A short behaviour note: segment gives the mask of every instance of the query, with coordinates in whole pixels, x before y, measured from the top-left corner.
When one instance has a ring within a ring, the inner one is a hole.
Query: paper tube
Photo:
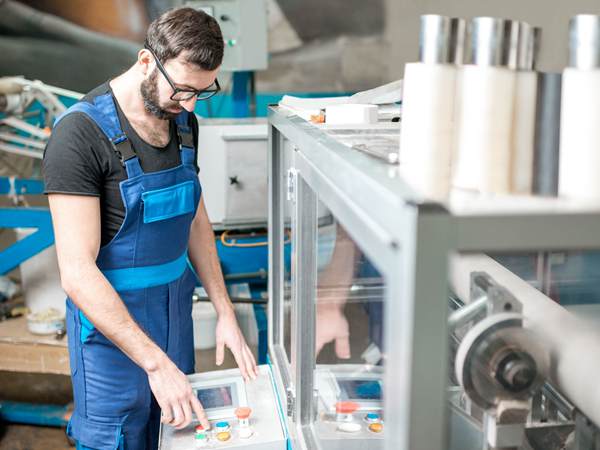
[[[515,194],[531,195],[533,187],[535,122],[536,116],[537,73],[532,71],[520,71],[516,73],[515,102],[513,125],[513,150],[511,166],[512,177],[511,192]]]
[[[447,198],[450,185],[450,167],[453,137],[453,123],[454,103],[457,68],[452,65],[416,63],[410,63],[405,65],[403,109],[400,146],[401,171],[407,181],[420,193],[430,200],[442,201]]]
[[[559,195],[567,197],[600,200],[600,69],[584,70],[573,68],[566,68],[563,74],[559,164]]]
[[[485,193],[504,194],[509,193],[511,185],[511,161],[512,131],[516,78],[515,71],[502,67],[480,66],[469,65],[462,68],[460,89],[461,93],[460,108],[457,120],[457,154],[452,183],[454,187]]]

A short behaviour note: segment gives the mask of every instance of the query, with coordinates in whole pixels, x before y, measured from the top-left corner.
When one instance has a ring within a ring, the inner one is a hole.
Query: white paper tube
[[[532,71],[520,71],[516,73],[515,102],[513,125],[513,142],[511,168],[512,184],[511,193],[528,195],[532,193],[533,185],[534,158],[535,120],[536,114],[537,74]]]
[[[450,167],[452,150],[454,103],[457,67],[453,65],[410,63],[405,66],[403,107],[400,146],[400,157],[401,171],[406,180],[419,192],[429,199],[439,201],[445,200],[448,196],[450,184]]]
[[[566,68],[563,74],[561,120],[559,170],[559,192],[560,196],[595,200],[600,200],[600,69],[586,70]]]
[[[510,170],[515,89],[516,82],[514,71],[501,67],[477,66],[463,66],[460,80],[462,85],[459,89],[461,93],[460,108],[457,119],[457,152],[452,185],[457,188],[477,191],[481,193],[509,194],[511,181]]]

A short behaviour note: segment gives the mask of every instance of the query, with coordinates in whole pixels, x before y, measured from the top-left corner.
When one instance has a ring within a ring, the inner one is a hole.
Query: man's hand
[[[249,381],[251,379],[255,379],[258,374],[258,368],[254,357],[246,342],[237,322],[234,312],[231,309],[226,312],[219,314],[216,330],[216,364],[220,366],[223,363],[224,357],[225,346],[230,349],[245,381]]]
[[[173,426],[177,429],[183,429],[193,421],[192,412],[196,415],[202,426],[207,430],[210,428],[210,424],[202,406],[193,391],[187,378],[165,354],[156,365],[156,366],[147,371],[150,387],[162,411],[162,422]]]
[[[343,311],[344,305],[334,304],[317,304],[316,317],[316,334],[315,339],[316,349],[315,349],[317,357],[324,345],[335,340],[335,353],[338,358],[343,359],[348,359],[351,357],[349,337],[350,337],[349,329],[349,325]]]

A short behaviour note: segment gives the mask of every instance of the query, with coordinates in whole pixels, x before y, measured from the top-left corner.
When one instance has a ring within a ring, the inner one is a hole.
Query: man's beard
[[[162,120],[171,120],[177,117],[178,113],[169,112],[162,108],[159,103],[157,82],[158,74],[158,70],[155,68],[148,78],[142,81],[140,88],[140,92],[143,100],[146,111],[152,114]]]

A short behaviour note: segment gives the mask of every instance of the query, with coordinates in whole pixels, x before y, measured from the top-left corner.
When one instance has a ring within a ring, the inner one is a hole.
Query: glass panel
[[[354,241],[338,221],[330,215],[319,219],[317,246],[316,352],[315,388],[318,393],[314,406],[317,411],[316,436],[323,448],[337,448],[342,445],[344,449],[363,448],[375,449],[383,447],[383,416],[382,405],[384,349],[383,336],[384,280],[373,264],[363,252],[359,243]]]
[[[566,251],[558,252],[545,252],[514,254],[499,254],[491,255],[494,259],[552,299],[563,306],[600,304],[600,252],[594,251]]]
[[[292,231],[291,227],[286,227],[284,251],[284,283],[283,306],[283,327],[284,349],[289,363],[291,363],[291,343],[292,317],[291,284],[292,272],[293,268],[291,263],[293,256],[292,235]]]
[[[288,197],[288,173],[291,167],[291,161],[293,149],[289,140],[285,140],[283,147],[283,167],[282,176],[284,180],[282,184],[282,190],[284,222],[284,265],[283,269],[284,273],[283,300],[283,343],[288,362],[291,364],[292,320],[292,298],[291,300],[292,290],[291,288],[293,251],[292,247],[293,237],[293,233],[291,225],[291,213],[293,209],[293,204]]]

